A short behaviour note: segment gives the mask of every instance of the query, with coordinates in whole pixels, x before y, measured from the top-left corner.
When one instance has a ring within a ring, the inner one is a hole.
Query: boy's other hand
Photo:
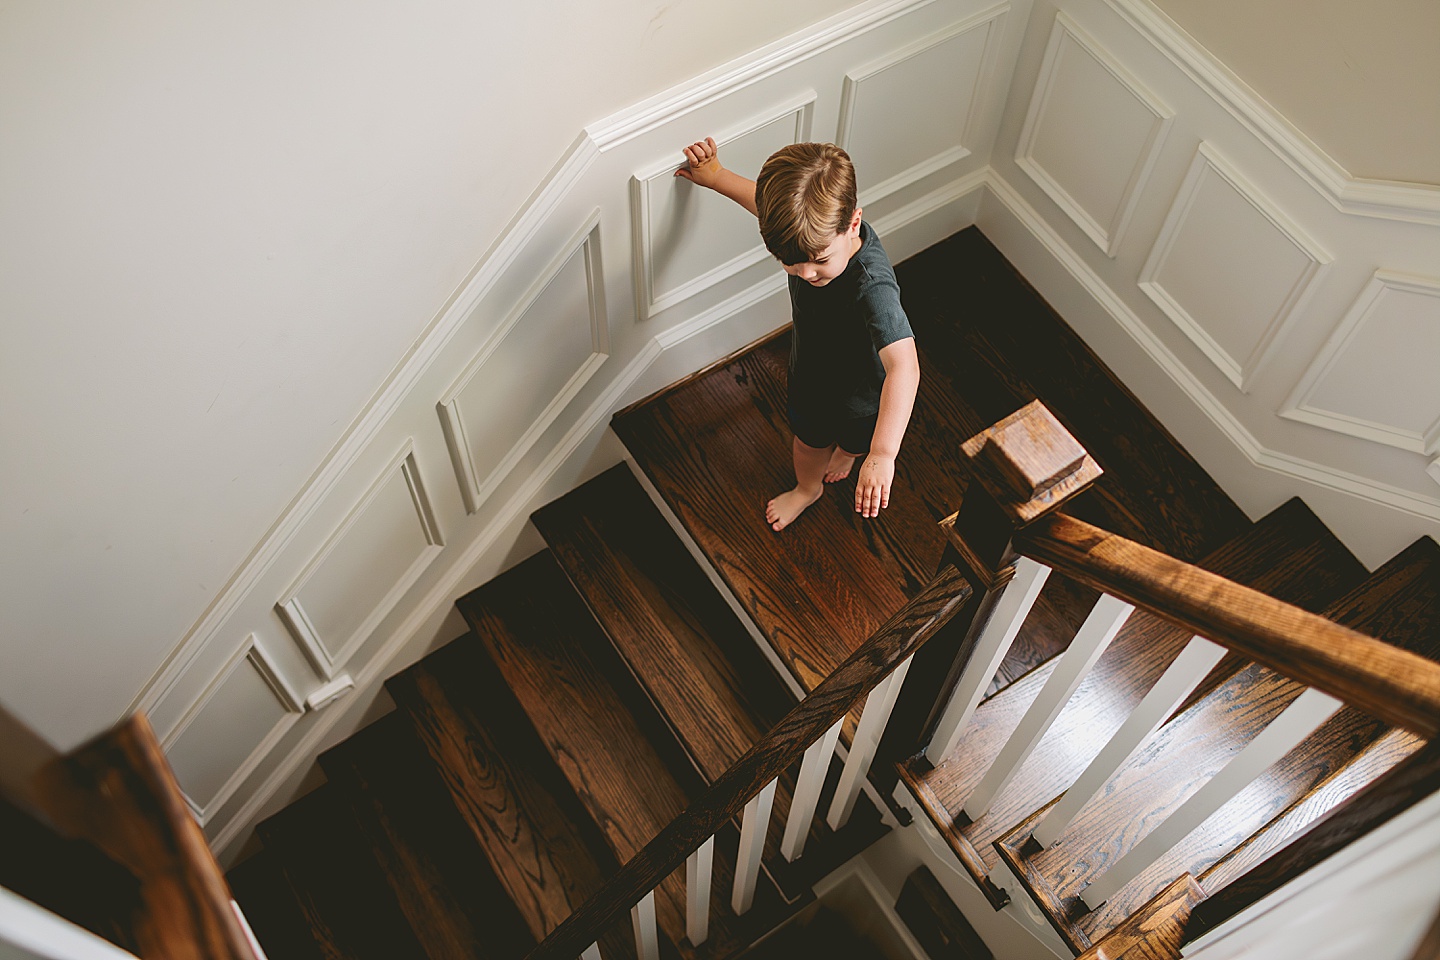
[[[866,457],[859,471],[856,487],[855,510],[863,516],[872,518],[877,516],[881,509],[888,507],[889,496],[894,475],[894,457],[877,456],[873,454]]]
[[[676,170],[675,175],[689,180],[701,186],[713,189],[724,169],[718,160],[718,149],[713,138],[708,137],[703,141],[697,142],[687,147],[683,151],[687,159],[687,165]]]

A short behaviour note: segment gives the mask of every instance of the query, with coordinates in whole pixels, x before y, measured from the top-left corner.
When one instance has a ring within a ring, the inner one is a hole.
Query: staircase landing
[[[784,330],[616,415],[614,427],[638,463],[748,614],[806,689],[811,689],[924,584],[936,569],[944,544],[937,522],[958,508],[966,482],[954,466],[961,442],[1033,399],[1040,398],[1108,471],[1095,487],[1072,504],[1069,513],[1191,561],[1245,529],[1248,519],[974,227],[896,266],[904,303],[916,334],[922,369],[920,393],[899,460],[890,506],[879,518],[864,520],[853,511],[854,478],[835,485],[793,525],[777,535],[762,521],[766,500],[794,484],[784,403],[789,334]],[[1032,631],[1006,662],[996,682],[1010,682],[1064,648],[1094,599],[1093,592],[1055,576],[1037,604],[1037,619],[1054,627]]]

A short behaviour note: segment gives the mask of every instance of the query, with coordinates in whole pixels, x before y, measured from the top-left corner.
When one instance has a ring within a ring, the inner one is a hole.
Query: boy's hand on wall
[[[718,160],[718,149],[713,138],[707,138],[703,141],[697,142],[685,148],[684,153],[688,161],[687,165],[676,170],[675,175],[689,180],[701,186],[714,189],[724,169]]]
[[[882,508],[888,507],[889,496],[894,475],[894,458],[872,455],[866,457],[860,469],[857,480],[856,488],[855,511],[865,517],[876,517]]]

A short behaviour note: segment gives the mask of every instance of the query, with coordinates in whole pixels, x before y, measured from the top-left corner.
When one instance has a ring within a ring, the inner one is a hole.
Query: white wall
[[[1355,181],[1306,141],[1146,0],[1043,0],[1034,5],[994,155],[980,227],[1252,517],[1298,493],[1372,568],[1422,534],[1440,535],[1440,261],[1440,188]]]
[[[770,151],[797,138],[838,139],[858,157],[866,212],[898,260],[972,222],[1027,8],[1025,0],[872,0],[764,46],[794,23],[745,6],[628,11],[615,22],[571,9],[510,10],[502,27],[461,8],[393,16],[369,9],[326,24],[317,11],[129,13],[76,23],[47,6],[9,14],[6,105],[26,137],[2,182],[37,233],[58,206],[82,258],[8,230],[20,309],[6,356],[6,515],[25,518],[7,541],[7,653],[0,698],[62,746],[109,722],[131,703],[150,715],[195,812],[221,853],[232,856],[250,824],[289,798],[320,752],[385,706],[380,681],[458,631],[452,600],[537,548],[527,513],[619,457],[605,430],[611,412],[786,322],[783,275],[763,253],[753,218],[671,175],[684,143],[713,133],[727,161],[752,171]],[[945,103],[944,116],[896,128],[920,91]],[[318,711],[305,701],[326,684],[349,679],[357,690]],[[66,283],[60,271],[79,258],[83,277],[104,273],[111,282]],[[671,70],[688,80],[644,100]],[[24,90],[42,90],[54,106],[38,112]],[[628,107],[595,120],[616,99]]]
[[[844,0],[588,3],[577,0],[498,4],[432,0],[418,4],[291,2],[10,2],[0,9],[0,424],[1,700],[63,747],[117,720],[176,646],[218,602],[272,527],[575,138],[582,126],[849,6]]]

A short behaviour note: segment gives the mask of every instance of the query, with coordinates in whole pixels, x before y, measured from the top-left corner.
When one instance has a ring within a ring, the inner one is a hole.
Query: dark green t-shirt
[[[862,220],[860,234],[862,245],[841,275],[818,288],[797,277],[788,277],[793,324],[789,374],[789,395],[792,406],[809,416],[859,418],[878,413],[880,392],[885,373],[878,353],[883,347],[914,335],[901,304],[899,287],[893,269],[875,231]]]

